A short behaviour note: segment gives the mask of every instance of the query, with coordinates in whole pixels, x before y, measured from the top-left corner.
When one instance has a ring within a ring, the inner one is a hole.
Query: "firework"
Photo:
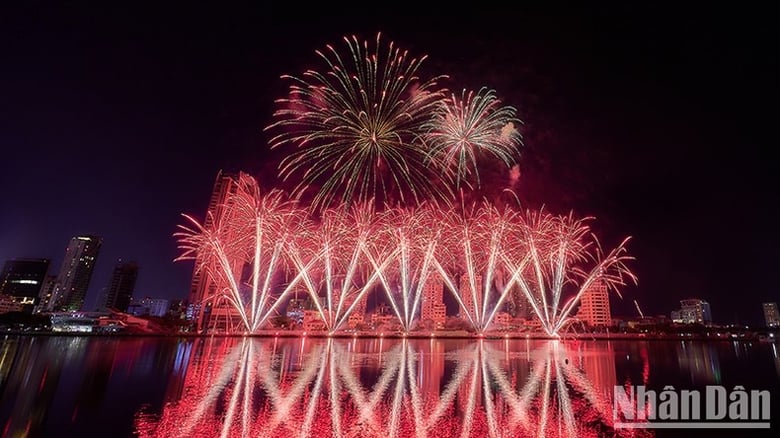
[[[287,98],[276,100],[280,108],[274,114],[276,121],[266,129],[278,128],[284,131],[270,140],[272,149],[289,143],[297,148],[280,163],[280,176],[286,180],[294,176],[298,178],[293,193],[298,196],[311,187],[316,191],[312,204],[316,207],[325,207],[340,203],[366,202],[373,200],[415,204],[428,197],[445,193],[448,189],[426,165],[426,150],[420,134],[442,95],[435,88],[439,77],[424,82],[418,76],[418,70],[426,57],[414,58],[391,42],[384,49],[378,34],[374,47],[356,37],[344,38],[349,53],[345,57],[329,44],[324,51],[316,52],[326,65],[324,71],[308,70],[301,77],[283,76],[293,82]]]
[[[200,223],[191,217],[184,215],[191,225],[182,226],[176,235],[179,239],[182,254],[177,260],[196,259],[196,270],[211,277],[217,286],[203,300],[202,304],[217,309],[226,304],[239,315],[243,331],[254,332],[272,316],[282,301],[302,278],[301,273],[283,289],[280,296],[271,296],[275,289],[274,278],[277,273],[284,270],[285,250],[290,239],[309,227],[300,209],[294,209],[279,190],[262,193],[255,179],[246,174],[241,174],[238,180],[237,191],[227,198],[220,217]],[[248,277],[244,274],[250,266]]]
[[[504,265],[512,273],[512,278],[519,287],[548,336],[556,336],[571,320],[571,313],[576,307],[581,297],[590,287],[599,282],[620,295],[619,288],[636,279],[626,263],[634,259],[627,254],[626,245],[629,238],[605,255],[598,241],[587,226],[587,219],[576,219],[571,216],[556,216],[541,212],[527,212],[519,229],[521,234],[517,239],[521,244],[502,254]],[[564,305],[560,304],[565,297],[569,297]]]
[[[308,293],[328,331],[332,332],[340,328],[354,309],[365,307],[364,299],[366,294],[377,281],[386,262],[379,262],[376,270],[366,269],[365,262],[366,247],[370,236],[376,231],[376,218],[371,204],[362,204],[349,208],[341,207],[323,211],[318,224],[312,224],[308,230],[303,230],[298,238],[289,242],[287,255],[300,276]]]
[[[192,225],[183,226],[179,236],[183,259],[196,259],[198,269],[218,286],[203,301],[213,306],[222,303],[237,313],[244,331],[255,332],[280,311],[290,293],[304,288],[328,333],[340,330],[357,308],[361,320],[367,293],[380,286],[404,333],[410,331],[419,319],[423,292],[428,285],[442,285],[452,293],[459,306],[459,314],[477,333],[490,330],[494,319],[516,292],[527,301],[547,335],[556,336],[566,327],[583,293],[598,282],[617,292],[628,281],[636,279],[625,264],[631,259],[626,252],[626,240],[605,255],[584,219],[533,212],[522,213],[505,206],[502,210],[487,202],[458,210],[427,203],[415,208],[390,208],[377,212],[371,203],[323,210],[315,221],[305,209],[285,200],[281,191],[262,192],[254,179],[242,173],[235,192],[227,196],[221,217],[202,225],[188,217]],[[280,284],[280,276],[289,279]]]
[[[434,269],[434,252],[443,231],[435,225],[440,218],[435,208],[425,205],[416,209],[387,209],[380,219],[380,232],[375,235],[368,256],[371,264],[378,274],[392,308],[399,320],[404,331],[409,331],[412,327],[413,322],[417,319],[422,297],[422,292]]]
[[[478,160],[481,156],[490,155],[500,160],[510,168],[517,158],[520,136],[514,125],[520,122],[516,117],[516,110],[510,106],[502,106],[493,90],[482,88],[476,93],[463,91],[459,98],[453,93],[450,98],[439,102],[432,118],[424,127],[426,131],[425,137],[429,147],[428,162],[447,171],[455,181],[456,187],[460,187],[462,182],[470,186],[469,180],[473,177],[476,187],[480,184],[478,169]]]
[[[510,279],[505,277],[501,259],[506,241],[517,221],[517,214],[509,209],[500,212],[497,208],[484,202],[479,208],[473,207],[459,212],[451,211],[446,215],[447,241],[440,245],[434,261],[438,273],[459,304],[462,315],[479,333],[487,329],[496,313],[501,307],[513,283]]]

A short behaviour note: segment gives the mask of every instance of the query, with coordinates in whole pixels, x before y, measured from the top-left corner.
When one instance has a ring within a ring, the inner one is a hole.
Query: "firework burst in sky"
[[[448,99],[440,101],[431,119],[426,125],[426,139],[429,149],[429,162],[441,167],[454,179],[456,187],[460,187],[462,182],[470,186],[472,177],[475,185],[479,186],[478,160],[481,156],[490,155],[499,159],[509,167],[513,165],[519,152],[520,136],[514,125],[520,122],[516,117],[516,109],[510,106],[503,106],[493,90],[482,88],[477,93],[462,91],[460,98],[454,94]]]
[[[325,71],[307,70],[301,77],[283,76],[293,82],[287,98],[276,100],[280,108],[274,114],[276,121],[266,129],[279,128],[284,131],[270,140],[272,149],[289,143],[297,148],[280,163],[280,176],[284,179],[295,178],[294,195],[298,196],[311,187],[315,192],[312,207],[327,207],[335,204],[370,201],[411,204],[448,191],[448,185],[442,183],[426,162],[427,151],[420,133],[443,95],[434,89],[440,76],[424,82],[418,76],[418,70],[426,57],[414,58],[391,42],[384,47],[379,33],[373,46],[353,36],[343,38],[349,53],[345,56],[331,45],[317,53],[326,64]]]

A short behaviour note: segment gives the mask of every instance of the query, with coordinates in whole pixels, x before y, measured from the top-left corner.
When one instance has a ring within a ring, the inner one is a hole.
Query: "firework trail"
[[[442,232],[436,225],[439,218],[436,208],[429,205],[424,205],[415,209],[387,209],[379,219],[380,227],[372,242],[371,249],[368,253],[370,262],[379,276],[391,306],[398,318],[403,330],[408,331],[412,329],[413,322],[418,319],[423,290],[432,275],[434,267],[434,252]],[[382,260],[386,268],[382,268]]]
[[[274,114],[276,121],[265,129],[283,129],[270,141],[272,149],[289,143],[297,148],[280,163],[280,176],[285,180],[294,176],[298,178],[293,194],[300,197],[309,187],[317,191],[313,201],[313,207],[326,207],[339,203],[365,202],[375,200],[380,203],[394,201],[404,204],[415,204],[436,194],[448,198],[449,187],[427,165],[425,144],[419,136],[443,94],[435,90],[439,77],[424,82],[418,76],[418,70],[426,57],[414,58],[391,42],[384,48],[378,33],[374,46],[353,36],[343,38],[349,53],[345,56],[329,44],[325,50],[316,52],[326,65],[324,71],[307,70],[301,77],[282,76],[292,81],[288,97],[276,101],[280,108]]]
[[[374,271],[366,269],[366,256],[369,237],[375,234],[377,220],[371,203],[367,203],[349,208],[343,207],[325,210],[321,214],[319,223],[311,226],[288,244],[288,254],[293,266],[301,277],[304,285],[327,328],[330,333],[339,329],[354,309],[361,305],[361,301],[378,280],[387,261],[378,262]]]
[[[274,275],[284,269],[287,241],[310,227],[301,209],[292,208],[292,204],[284,200],[284,194],[276,189],[262,194],[254,177],[241,173],[236,192],[227,198],[222,216],[210,222],[211,226],[205,226],[193,218],[185,215],[190,225],[180,225],[180,231],[176,233],[182,254],[177,260],[196,260],[199,264],[196,269],[210,276],[218,286],[206,296],[201,304],[215,303],[226,299],[239,315],[245,331],[254,332],[266,322],[301,278],[300,274],[282,291],[281,296],[274,296]],[[246,265],[250,266],[248,279],[244,274]]]
[[[514,282],[505,280],[501,260],[506,239],[517,221],[517,214],[509,209],[500,212],[497,208],[485,202],[481,206],[466,208],[459,212],[454,210],[447,212],[444,227],[448,230],[444,233],[446,240],[438,248],[434,262],[438,273],[450,291],[457,291],[454,295],[464,316],[479,333],[487,329],[496,313],[501,307]]]
[[[518,240],[522,244],[510,246],[513,250],[502,255],[505,266],[513,273],[513,277],[548,336],[557,336],[565,325],[572,321],[571,314],[578,304],[581,297],[594,284],[601,282],[620,296],[619,287],[624,286],[630,281],[636,282],[636,278],[626,265],[634,258],[627,255],[627,238],[605,256],[598,241],[587,225],[587,219],[575,219],[571,216],[555,216],[542,212],[527,212],[520,228],[522,235]],[[567,300],[562,306],[562,301],[566,296]]]

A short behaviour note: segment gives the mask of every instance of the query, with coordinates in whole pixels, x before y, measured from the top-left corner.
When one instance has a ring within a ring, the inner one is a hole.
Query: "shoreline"
[[[362,339],[429,339],[504,340],[541,340],[584,341],[636,340],[657,341],[678,341],[683,340],[729,342],[749,342],[774,343],[774,338],[765,339],[756,334],[745,334],[741,336],[713,336],[686,334],[670,334],[660,335],[613,333],[590,333],[568,334],[558,337],[550,336],[540,333],[527,334],[495,333],[478,334],[458,332],[452,332],[398,333],[341,333],[329,334],[321,332],[281,331],[274,331],[249,334],[237,334],[215,333],[209,334],[187,333],[91,333],[85,332],[21,331],[9,331],[2,334],[6,336],[33,336],[78,337],[131,338],[156,337],[173,338],[256,338],[271,339],[275,338]]]

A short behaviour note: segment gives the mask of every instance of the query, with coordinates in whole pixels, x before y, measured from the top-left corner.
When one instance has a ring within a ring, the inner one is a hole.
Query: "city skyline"
[[[239,22],[236,32],[246,37],[235,40],[228,23],[231,13],[213,18],[218,25],[214,38],[196,35],[197,23],[208,20],[206,11],[192,11],[191,21],[177,24],[187,37],[205,44],[216,68],[201,65],[195,47],[176,52],[174,30],[143,30],[138,41],[129,35],[133,26],[113,10],[90,10],[84,27],[74,34],[63,17],[80,14],[68,8],[40,16],[27,14],[12,29],[34,23],[52,24],[31,32],[20,47],[44,54],[56,47],[80,60],[102,65],[101,76],[78,77],[83,68],[64,59],[54,65],[62,82],[41,75],[48,61],[11,51],[8,65],[9,105],[17,105],[2,139],[12,149],[11,162],[43,179],[33,182],[17,170],[1,173],[1,186],[15,188],[0,214],[0,260],[43,256],[59,267],[65,241],[86,232],[105,237],[86,305],[92,302],[111,274],[110,264],[118,258],[136,259],[145,268],[137,289],[142,295],[187,298],[192,265],[171,263],[177,253],[172,235],[181,212],[203,217],[214,177],[220,169],[248,171],[259,177],[277,172],[261,128],[269,123],[273,99],[284,96],[285,84],[277,77],[313,63],[313,50],[356,30],[365,38],[379,30],[453,71],[452,88],[487,85],[498,89],[506,103],[517,106],[526,125],[520,167],[524,201],[531,205],[544,204],[553,211],[597,215],[597,225],[610,238],[629,234],[640,286],[627,288],[624,300],[611,299],[619,314],[632,314],[635,298],[647,314],[668,314],[681,299],[696,295],[714,304],[717,321],[761,321],[760,302],[777,301],[776,286],[752,272],[769,272],[777,235],[773,227],[778,211],[764,199],[772,199],[773,161],[764,156],[769,119],[760,106],[777,89],[771,80],[773,55],[754,32],[733,37],[717,29],[726,19],[726,11],[710,10],[709,25],[698,20],[688,32],[685,21],[695,11],[684,11],[680,19],[668,18],[663,10],[599,12],[585,13],[601,31],[591,30],[587,21],[549,11],[530,10],[515,19],[541,33],[543,40],[534,44],[523,40],[524,33],[476,23],[461,36],[435,24],[425,30],[408,27],[400,15],[354,25],[347,16],[326,27],[285,28],[292,20],[279,10],[270,11],[267,30],[249,20]],[[105,167],[92,175],[59,181],[52,176],[60,166],[70,166],[81,175],[92,156]],[[184,97],[188,106],[193,85],[209,79],[204,102],[190,110],[174,100]],[[97,47],[80,45],[105,29],[105,23],[119,24]],[[670,33],[658,36],[648,33],[654,18],[664,17]],[[488,59],[501,66],[482,78],[474,74]],[[262,38],[278,32],[287,45],[280,51]],[[139,76],[126,72],[125,54],[138,64]],[[196,67],[178,83],[165,75]],[[442,35],[455,38],[457,49],[434,41]],[[611,22],[624,17],[635,29],[622,29]],[[139,121],[138,133],[124,138],[132,126],[127,120]],[[742,11],[730,20],[760,20]],[[583,33],[592,47],[569,40]],[[40,122],[42,133],[30,134],[32,121]],[[684,49],[689,46],[707,49],[694,55]],[[745,254],[756,266],[741,258],[732,261],[734,254]],[[684,61],[673,68],[664,63],[677,59]],[[76,111],[69,119],[60,107]],[[114,56],[102,49],[120,47]],[[54,91],[49,95],[38,94],[37,88]],[[625,41],[611,41],[613,35],[625,36]],[[128,91],[117,91],[122,83],[129,83]],[[735,290],[742,299],[731,305]],[[713,38],[696,37],[698,30]],[[171,120],[176,128],[161,128]]]

